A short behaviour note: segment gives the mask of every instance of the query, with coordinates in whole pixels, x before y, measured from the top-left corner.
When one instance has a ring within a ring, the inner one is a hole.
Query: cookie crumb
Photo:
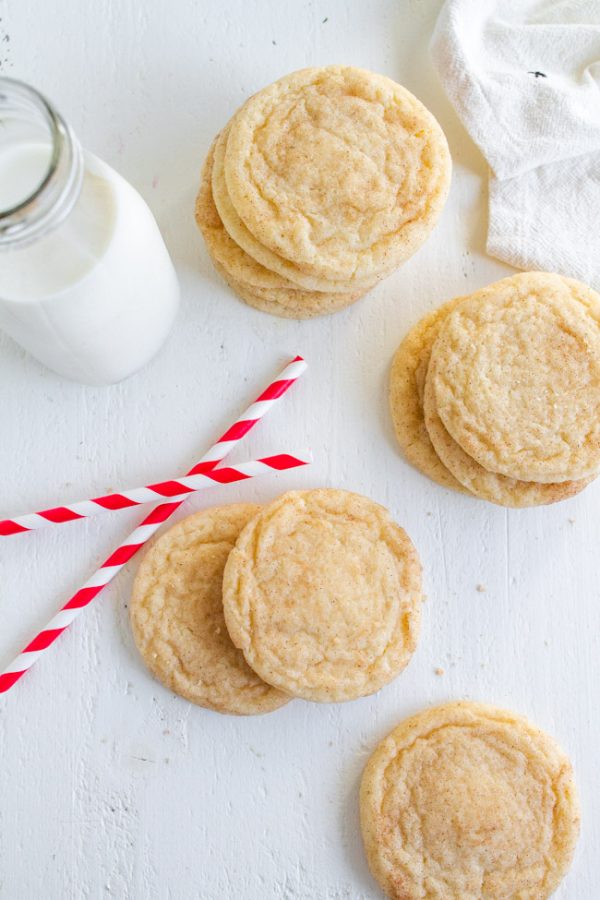
[[[433,669],[436,676],[442,676],[446,673],[444,669],[440,667],[437,667]]]
[[[482,593],[486,592],[486,586],[483,584],[480,583],[476,585],[476,590],[477,592]]]

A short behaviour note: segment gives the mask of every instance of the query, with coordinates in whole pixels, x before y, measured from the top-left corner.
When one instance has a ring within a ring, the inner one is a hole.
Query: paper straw
[[[72,597],[67,602],[53,619],[36,636],[10,665],[0,675],[0,693],[6,693],[57,639],[113,578],[181,504],[181,499],[158,505]],[[308,365],[298,355],[229,429],[214,444],[187,475],[192,475],[212,470],[237,444],[304,372]]]
[[[228,484],[263,474],[271,470],[282,470],[308,464],[311,460],[308,452],[301,457],[283,453],[257,460],[241,463],[233,467],[220,467],[207,472],[168,480],[129,490],[53,508],[0,521],[0,537],[25,533],[55,524],[61,524],[89,517],[103,512],[120,510],[140,505],[166,500],[173,501],[186,499],[186,494],[200,491],[218,484]]]

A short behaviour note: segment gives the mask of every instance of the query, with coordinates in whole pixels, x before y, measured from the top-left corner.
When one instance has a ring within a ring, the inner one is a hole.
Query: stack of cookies
[[[196,219],[216,268],[238,295],[251,306],[279,316],[301,319],[330,313],[350,305],[414,253],[426,239],[440,215],[449,190],[451,163],[445,136],[434,117],[413,95],[387,77],[347,66],[330,66],[295,71],[251,97],[215,139],[204,165],[196,207]]]
[[[138,569],[129,610],[135,641],[148,668],[163,684],[194,703],[224,713],[245,715],[272,712],[294,697],[323,702],[345,701],[376,692],[402,671],[414,651],[418,637],[421,597],[421,566],[411,541],[383,507],[366,498],[342,490],[320,490],[289,492],[265,507],[241,504],[207,510],[182,520],[155,542]]]
[[[552,503],[578,494],[600,471],[600,296],[582,283],[553,274],[532,272],[508,277],[469,296],[451,300],[417,324],[398,349],[392,366],[390,392],[391,408],[397,439],[408,460],[437,483],[510,507],[526,507]]]

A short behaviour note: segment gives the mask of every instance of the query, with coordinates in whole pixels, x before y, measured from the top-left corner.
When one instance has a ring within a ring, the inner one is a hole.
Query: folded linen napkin
[[[600,290],[600,2],[596,0],[446,0],[437,22],[431,44],[433,58],[445,89],[465,127],[490,165],[488,252],[518,268],[552,271],[580,279]]]

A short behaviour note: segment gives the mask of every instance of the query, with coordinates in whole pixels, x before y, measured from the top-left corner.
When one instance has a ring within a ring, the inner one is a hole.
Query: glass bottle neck
[[[54,229],[69,215],[80,193],[83,175],[83,160],[81,148],[76,137],[66,122],[44,97],[28,85],[12,79],[0,77],[0,251],[33,242]]]

